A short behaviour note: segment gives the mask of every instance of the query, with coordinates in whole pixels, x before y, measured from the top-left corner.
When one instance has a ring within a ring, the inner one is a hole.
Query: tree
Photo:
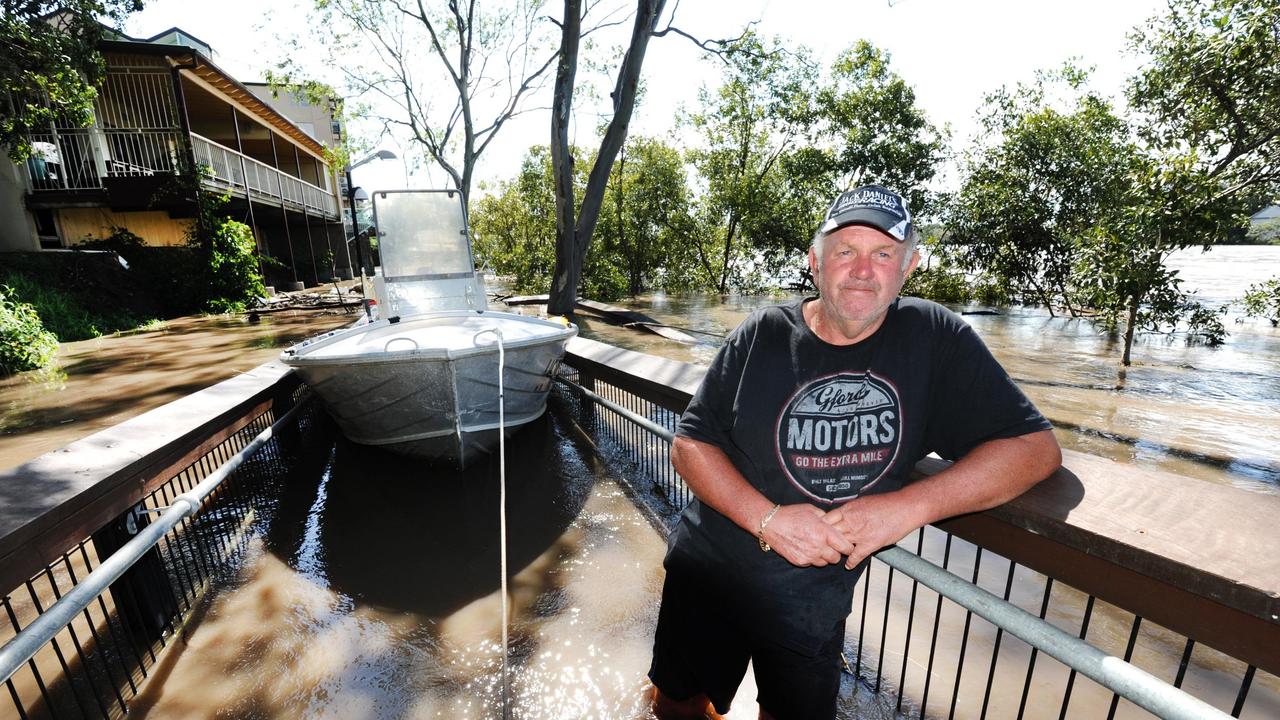
[[[625,294],[633,296],[671,278],[679,273],[665,273],[669,259],[683,257],[691,233],[690,198],[683,161],[679,151],[656,140],[645,138],[630,138],[623,147],[609,179],[604,206],[597,231],[602,254],[617,258],[617,266],[625,282]]]
[[[1137,133],[1150,148],[1150,163],[1133,182],[1133,191],[1114,226],[1124,234],[1100,232],[1093,235],[1096,251],[1086,255],[1083,277],[1100,278],[1094,300],[1111,313],[1122,307],[1127,318],[1122,363],[1130,365],[1133,334],[1143,315],[1164,307],[1178,290],[1176,276],[1163,265],[1173,251],[1199,245],[1206,248],[1242,225],[1250,202],[1260,195],[1275,196],[1280,179],[1280,0],[1171,0],[1167,14],[1153,19],[1131,37],[1131,46],[1149,58],[1127,89],[1130,105],[1137,114]],[[1122,252],[1105,246],[1122,243]]]
[[[1106,99],[1086,89],[1087,72],[1068,66],[1053,73],[1039,73],[1035,83],[987,95],[981,125],[986,140],[968,153],[962,166],[961,186],[947,204],[945,255],[964,270],[983,273],[991,280],[1031,298],[1054,313],[1056,306],[1065,306],[1075,315],[1071,281],[1076,268],[1078,242],[1109,212],[1123,203],[1139,153],[1127,136],[1128,128]]]
[[[804,236],[815,228],[821,209],[813,207],[812,186],[829,187],[831,164],[829,156],[805,143],[816,121],[810,103],[818,74],[803,48],[793,55],[783,52],[780,41],[765,42],[752,32],[726,48],[721,56],[725,65],[722,84],[715,92],[705,88],[700,92],[700,109],[687,119],[705,144],[687,154],[704,187],[698,202],[700,229],[694,243],[700,268],[720,294],[742,281],[740,267],[753,256],[755,247],[784,251],[808,240]],[[819,191],[819,197],[830,197],[832,193]]]
[[[937,129],[917,105],[913,89],[890,68],[891,56],[862,39],[841,54],[833,63],[830,79],[819,93],[815,109],[821,121],[820,137],[832,151],[836,188],[845,189],[869,183],[879,183],[903,192],[915,216],[928,216],[933,209],[934,199],[928,188],[943,157],[948,134]]]
[[[502,8],[485,11],[478,0],[450,0],[443,9],[424,2],[365,0],[316,0],[316,14],[310,27],[314,39],[326,52],[327,66],[341,73],[344,88],[367,103],[360,112],[382,123],[384,131],[407,133],[446,174],[468,204],[476,163],[508,120],[525,111],[526,99],[541,86],[556,56],[547,27],[540,19],[544,0],[517,0]],[[278,67],[271,80],[280,84],[292,84],[295,77],[318,76],[314,69],[299,66],[294,51]],[[296,37],[286,45],[295,51],[301,42]]]
[[[554,315],[573,315],[582,269],[603,202],[607,182],[614,161],[626,138],[638,90],[641,69],[650,38],[654,35],[666,0],[638,0],[630,42],[619,66],[615,88],[611,94],[613,113],[604,133],[579,204],[573,192],[574,156],[568,138],[582,29],[583,3],[579,0],[565,0],[559,58],[553,93],[550,146],[554,175],[556,210],[556,265],[549,295],[548,312]]]
[[[15,162],[21,162],[31,155],[30,133],[43,131],[52,122],[86,126],[90,122],[95,89],[105,75],[105,66],[96,46],[108,30],[97,20],[102,17],[118,27],[127,15],[142,8],[141,0],[38,0],[23,2],[5,0],[0,18],[0,147],[4,147]]]

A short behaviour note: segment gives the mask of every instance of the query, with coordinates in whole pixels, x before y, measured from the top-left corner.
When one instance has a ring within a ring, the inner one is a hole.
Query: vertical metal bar
[[[863,579],[864,583],[863,588],[864,592],[859,624],[859,638],[857,652],[855,658],[855,678],[861,678],[860,669],[862,651],[865,645],[865,629],[867,609],[869,597],[869,588],[871,581],[871,572],[873,563],[867,560],[864,563]]]
[[[1003,628],[998,628],[992,651],[992,657],[980,715],[980,720],[984,719],[988,710],[990,697],[1003,634]],[[1012,586],[1017,565],[1011,560],[1003,598],[1007,602],[1011,594]]]
[[[906,681],[905,673],[908,665],[909,651],[911,643],[915,608],[919,585],[918,581],[913,579],[907,619],[907,624],[903,650],[903,659],[901,667],[895,710],[900,713]],[[917,529],[918,540],[916,551],[917,556],[921,556],[923,548],[924,528]]]
[[[1136,644],[1137,639],[1142,621],[1142,617],[1135,615],[1124,657],[1124,662],[1129,662]],[[1110,704],[1107,720],[1113,720],[1118,704],[1120,697],[1117,693],[1113,693],[1113,697]]]
[[[111,614],[101,593],[97,598],[100,610],[111,633],[117,648],[127,645],[132,652],[138,667],[146,678],[146,672],[140,655],[135,644],[121,639],[122,634],[128,640],[127,628],[121,627],[117,629],[117,624],[111,621]],[[93,566],[83,541],[78,547],[88,573],[93,571]],[[126,676],[134,696],[138,694],[138,687],[134,682],[133,673],[127,667],[122,656],[121,665],[125,668]]]
[[[285,202],[285,195],[283,181],[284,180],[283,173],[280,169],[275,138],[275,133],[269,126],[267,129],[270,137],[274,163],[276,172],[281,180],[281,201],[280,206],[286,237],[287,246],[289,251],[290,268],[292,272],[294,282],[298,282],[296,263],[291,241],[291,235],[288,224],[288,219]]]
[[[21,700],[11,679],[5,681],[15,707],[18,713],[20,720],[27,720],[28,716],[25,710],[25,707]]]
[[[954,720],[956,715],[956,702],[960,697],[960,679],[964,672],[964,660],[965,652],[969,647],[969,627],[973,622],[973,610],[964,610],[964,632],[960,634],[960,654],[956,661],[956,677],[955,684],[951,691],[951,708],[947,712],[947,720]],[[973,578],[968,581],[974,585],[978,585],[978,570],[982,568],[982,546],[973,546],[977,549],[973,557]]]
[[[1239,718],[1250,689],[1255,673],[1256,669],[1254,665],[1248,665],[1246,672],[1243,679],[1235,702],[1231,713],[1232,717]]]
[[[1174,688],[1180,688],[1184,680],[1195,645],[1195,640],[1188,638],[1185,644],[1178,671],[1173,684]]]
[[[876,681],[874,691],[879,692],[884,669],[883,664],[885,647],[888,643],[887,638],[887,628],[889,617],[889,611],[892,604],[891,597],[894,573],[894,569],[890,566],[885,597],[885,605],[877,667]]]
[[[1064,693],[1063,701],[1060,709],[1059,720],[1065,720],[1068,707],[1073,691],[1073,686],[1077,673],[1076,669],[1072,669],[1069,674]],[[1078,637],[1082,640],[1086,639],[1087,634],[1090,621],[1095,602],[1095,598],[1091,593],[1088,597],[1080,631]]]
[[[82,716],[88,717],[88,713],[76,690],[76,684],[73,679],[56,637],[50,639],[50,644],[59,663],[71,694]],[[44,611],[31,580],[27,580],[26,586],[38,613],[43,615]]]
[[[1033,647],[1029,657],[1028,669],[1019,705],[1018,720],[1023,718],[1034,672],[1037,657],[1038,649]],[[1046,576],[1045,589],[1039,616],[1041,620],[1045,619],[1051,596],[1054,579]]]
[[[116,682],[112,672],[110,661],[111,653],[103,643],[97,631],[95,623],[89,611],[90,606],[86,605],[82,610],[82,613],[94,642],[95,654],[100,657],[105,671],[106,677],[122,711],[127,713],[127,705],[120,690],[121,685]],[[79,584],[67,553],[63,553],[63,561],[73,586]],[[123,658],[118,653],[116,659],[120,666],[125,682],[132,687],[133,683],[127,668],[123,664]],[[55,591],[55,597],[61,600],[61,595]],[[107,624],[109,630],[109,623],[104,613],[104,620]],[[133,690],[136,696],[136,686]]]
[[[920,705],[922,715],[926,712],[930,687],[940,625],[941,613],[944,598],[942,594],[938,594],[931,636],[929,655],[926,667],[925,682]],[[946,533],[942,568],[946,570],[949,566],[949,558],[953,537],[952,533]]]
[[[56,716],[57,715],[45,684],[39,671],[34,658],[28,659],[28,665],[33,675],[40,693],[45,705]],[[21,627],[16,615],[12,607],[9,596],[5,595],[2,601],[11,624],[16,634],[21,631]]]

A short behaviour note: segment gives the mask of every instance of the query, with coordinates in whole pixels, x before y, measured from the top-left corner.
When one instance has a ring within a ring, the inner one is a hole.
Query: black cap
[[[819,231],[825,236],[847,225],[865,225],[879,230],[900,242],[906,242],[913,232],[911,217],[904,198],[894,191],[879,185],[866,185],[842,193],[838,196],[829,209]]]

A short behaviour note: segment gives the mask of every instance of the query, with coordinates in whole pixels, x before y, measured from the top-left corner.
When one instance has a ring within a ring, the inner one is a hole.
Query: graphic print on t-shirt
[[[776,435],[778,457],[790,480],[807,496],[827,504],[851,499],[882,477],[894,463],[901,443],[902,414],[899,396],[894,384],[870,372],[864,373],[842,373],[813,380],[795,393],[783,409],[778,420]]]

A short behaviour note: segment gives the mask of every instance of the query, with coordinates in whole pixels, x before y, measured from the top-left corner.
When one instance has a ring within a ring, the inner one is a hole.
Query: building
[[[174,27],[149,39],[136,39],[115,33],[100,45],[107,71],[93,108],[94,121],[87,127],[53,125],[31,138],[36,154],[22,165],[0,160],[0,251],[58,249],[110,235],[116,227],[128,229],[153,247],[182,245],[195,212],[194,193],[182,191],[174,176],[180,167],[206,167],[199,190],[230,195],[229,215],[252,227],[260,255],[278,262],[263,262],[269,284],[295,289],[331,278],[327,258],[332,256],[339,275],[351,277],[342,221],[343,193],[336,173],[326,160],[326,148],[341,142],[341,129],[333,121],[336,105],[313,107],[294,97],[271,98],[270,87],[241,83],[216,66],[210,46]]]

